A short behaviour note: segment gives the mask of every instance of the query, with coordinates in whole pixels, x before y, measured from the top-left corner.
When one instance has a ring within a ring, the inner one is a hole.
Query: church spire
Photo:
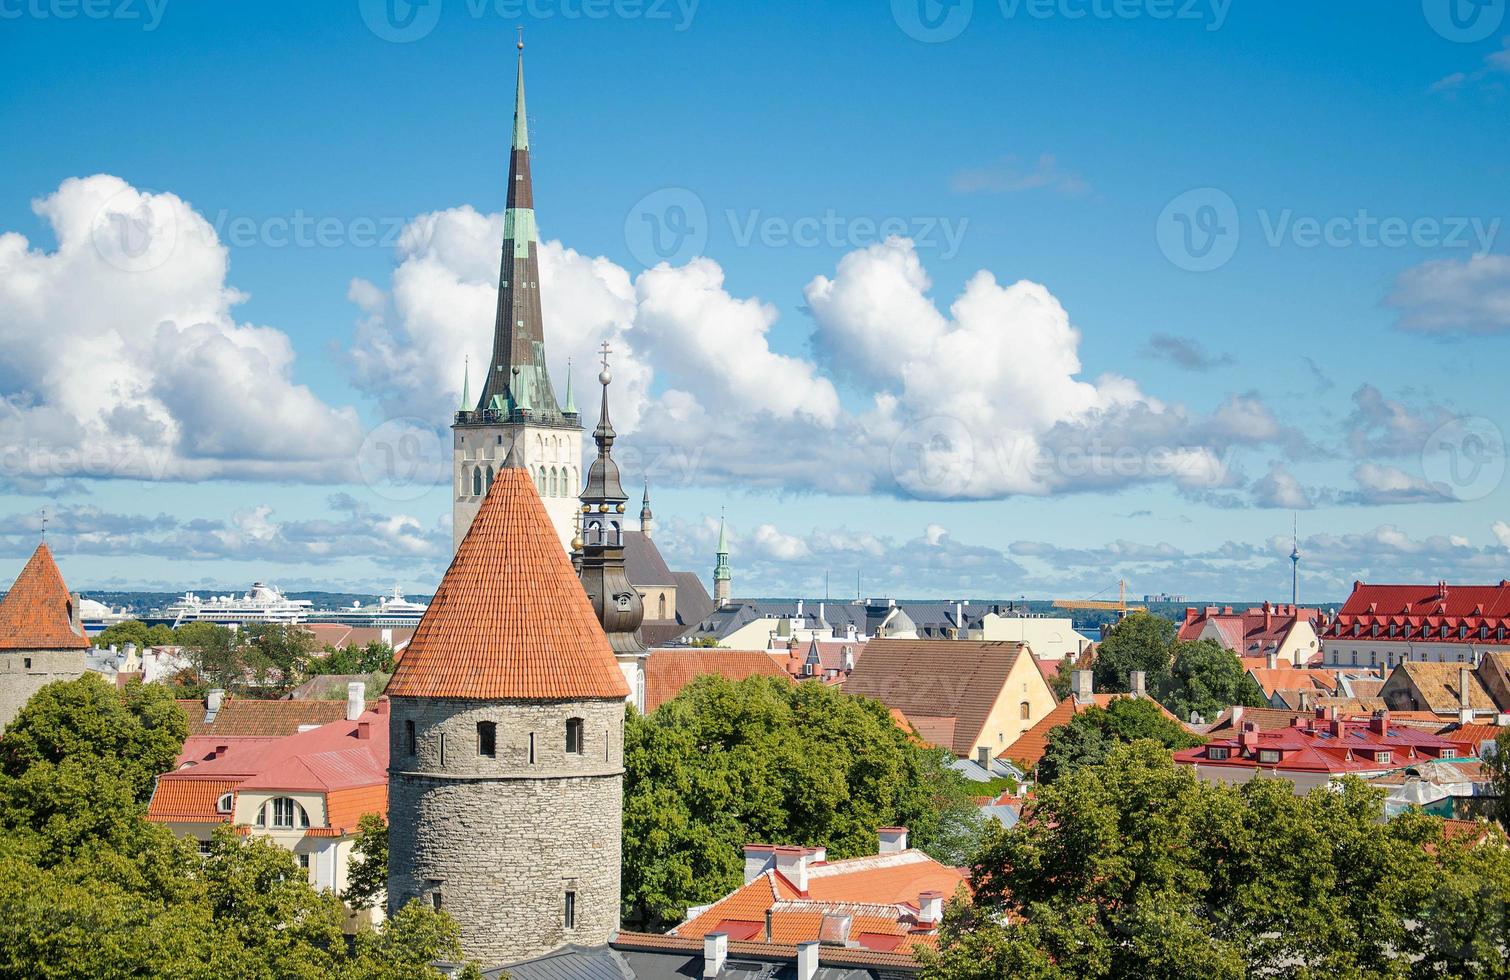
[[[538,240],[533,202],[521,35],[516,80],[516,101],[509,172],[493,351],[475,411],[495,411],[511,416],[498,421],[537,421],[560,424],[564,421],[551,384],[545,358],[543,321],[539,291]]]
[[[719,536],[715,567],[713,574],[714,586],[714,599],[717,608],[721,608],[731,601],[731,573],[724,516],[721,511]]]
[[[650,502],[648,476],[644,482],[644,486],[640,516],[641,530],[642,535],[647,539],[652,537],[653,529],[653,517]]]
[[[464,381],[463,390],[460,403],[460,410],[465,411],[469,410],[471,404],[470,383],[469,356],[464,359]]]
[[[627,497],[621,485],[618,467],[610,454],[615,435],[609,416],[608,392],[612,377],[608,366],[609,344],[602,344],[603,368],[598,378],[602,386],[601,416],[594,433],[599,453],[589,468],[585,487],[581,496],[582,545],[579,566],[583,585],[615,652],[623,662],[631,662],[644,651],[637,634],[645,615],[640,592],[632,586],[626,574],[624,528]]]

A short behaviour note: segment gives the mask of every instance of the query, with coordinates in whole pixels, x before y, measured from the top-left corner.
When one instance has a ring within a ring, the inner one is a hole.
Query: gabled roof
[[[189,719],[188,737],[206,736],[229,737],[279,737],[297,733],[302,728],[322,725],[345,718],[347,704],[345,700],[261,700],[236,698],[227,694],[213,720],[207,720],[207,708],[201,700],[178,700]]]
[[[527,472],[514,466],[501,469],[435,594],[386,691],[390,697],[565,700],[625,698],[629,690],[608,641]]]
[[[1425,704],[1419,706],[1441,714],[1452,714],[1459,710],[1461,699],[1461,672],[1466,665],[1448,662],[1407,661],[1395,667],[1380,693],[1389,702],[1405,688],[1407,681],[1420,695]],[[1495,702],[1480,682],[1474,670],[1468,669],[1468,694],[1470,707],[1475,710],[1493,712],[1496,708]]]
[[[81,628],[75,629],[73,622],[73,602],[46,542],[39,545],[0,602],[0,650],[44,650],[87,649],[92,645]]]
[[[1276,691],[1307,691],[1312,690],[1329,694],[1335,691],[1337,686],[1336,675],[1330,671],[1317,669],[1273,668],[1253,668],[1247,672],[1264,692],[1265,696],[1272,698]]]
[[[873,698],[903,711],[925,739],[964,757],[973,754],[980,734],[1015,664],[1028,652],[1024,643],[1005,641],[882,639],[869,640],[864,654],[842,687],[846,693]],[[948,743],[941,741],[945,721],[954,720]]]
[[[699,648],[653,649],[644,660],[645,712],[649,713],[676,696],[684,688],[699,676],[713,674],[735,681],[753,676],[788,677],[777,661],[764,651],[749,651]]]
[[[714,604],[698,574],[691,572],[672,572],[677,591],[677,617],[680,622],[687,625],[699,623],[714,611]]]
[[[675,576],[668,567],[653,538],[648,538],[639,531],[626,528],[623,532],[625,559],[625,572],[632,584],[642,589],[676,586]]]

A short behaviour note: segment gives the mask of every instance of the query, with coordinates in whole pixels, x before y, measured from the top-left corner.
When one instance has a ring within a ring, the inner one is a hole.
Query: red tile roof
[[[1405,640],[1429,640],[1433,642],[1510,643],[1510,581],[1502,580],[1496,585],[1474,586],[1450,585],[1446,583],[1407,585],[1367,585],[1355,581],[1354,590],[1325,631],[1324,637],[1330,639],[1359,637]]]
[[[526,470],[506,466],[498,474],[386,689],[390,697],[501,699],[611,699],[627,697],[630,692],[605,635]]]
[[[1320,610],[1289,605],[1271,605],[1266,602],[1264,606],[1235,611],[1230,607],[1187,608],[1184,622],[1180,626],[1176,637],[1181,641],[1192,641],[1198,638],[1209,623],[1222,638],[1223,645],[1242,656],[1262,656],[1279,646],[1298,621],[1321,622]]]
[[[184,774],[171,774],[176,778],[160,777],[149,805],[148,819],[157,822],[228,822],[231,816],[217,810],[216,803],[225,793],[234,791],[239,779],[192,776]]]
[[[1267,697],[1273,697],[1276,691],[1294,691],[1311,690],[1329,694],[1335,691],[1337,686],[1336,676],[1332,671],[1288,668],[1270,668],[1249,669],[1248,673],[1259,686]]]
[[[87,649],[92,645],[81,628],[76,630],[73,624],[73,602],[46,542],[39,545],[0,602],[0,650],[44,650]]]
[[[1204,746],[1174,752],[1175,761],[1183,764],[1227,768],[1246,768],[1277,772],[1318,772],[1336,774],[1390,771],[1419,761],[1456,757],[1459,749],[1447,739],[1407,726],[1392,724],[1387,712],[1364,723],[1313,718],[1282,729],[1245,731],[1208,741]],[[1260,761],[1259,751],[1280,753],[1275,761]],[[1225,752],[1226,759],[1211,758],[1212,751]]]
[[[644,662],[645,701],[644,710],[649,713],[673,698],[697,677],[704,675],[718,675],[735,682],[752,676],[789,677],[774,657],[762,651],[684,648],[652,650]]]

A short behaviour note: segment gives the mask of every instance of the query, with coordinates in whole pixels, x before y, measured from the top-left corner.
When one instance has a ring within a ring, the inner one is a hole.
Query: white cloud
[[[1256,506],[1268,508],[1278,508],[1295,510],[1310,509],[1316,505],[1310,492],[1290,473],[1281,464],[1273,463],[1266,476],[1255,482],[1251,492]]]
[[[327,480],[349,474],[361,434],[354,409],[330,407],[292,378],[295,353],[288,336],[274,328],[236,322],[232,308],[246,297],[227,283],[228,253],[207,221],[177,195],[142,192],[114,176],[66,179],[50,196],[33,202],[33,210],[49,223],[58,244],[53,252],[36,248],[17,232],[0,235],[0,396],[0,447],[8,477],[119,476],[192,480],[219,477]]]
[[[779,531],[774,525],[767,523],[757,526],[753,534],[753,543],[757,554],[781,561],[791,561],[807,557],[810,553],[808,546],[800,537]]]
[[[1417,503],[1424,502],[1444,502],[1452,499],[1439,487],[1424,479],[1393,466],[1373,463],[1361,463],[1354,468],[1352,474],[1358,486],[1355,502],[1367,504]]]
[[[1401,330],[1435,334],[1487,335],[1510,331],[1510,256],[1482,254],[1461,261],[1446,259],[1433,260],[1405,270],[1398,275],[1387,304],[1400,311],[1398,324]]]
[[[1503,521],[1495,521],[1491,528],[1492,532],[1500,544],[1507,549],[1510,549],[1510,525]]]

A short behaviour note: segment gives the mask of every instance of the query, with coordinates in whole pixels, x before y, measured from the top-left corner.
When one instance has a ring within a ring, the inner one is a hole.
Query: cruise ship
[[[174,627],[190,622],[209,622],[223,625],[261,623],[301,623],[308,620],[312,605],[312,601],[287,599],[277,587],[256,581],[250,591],[239,596],[233,595],[201,597],[191,591],[167,607],[166,614]]]
[[[376,605],[364,605],[356,603],[342,609],[317,611],[310,614],[308,621],[313,622],[336,623],[353,626],[381,628],[417,626],[427,608],[426,604],[409,601],[403,595],[399,586],[395,585],[392,594],[380,597]]]

